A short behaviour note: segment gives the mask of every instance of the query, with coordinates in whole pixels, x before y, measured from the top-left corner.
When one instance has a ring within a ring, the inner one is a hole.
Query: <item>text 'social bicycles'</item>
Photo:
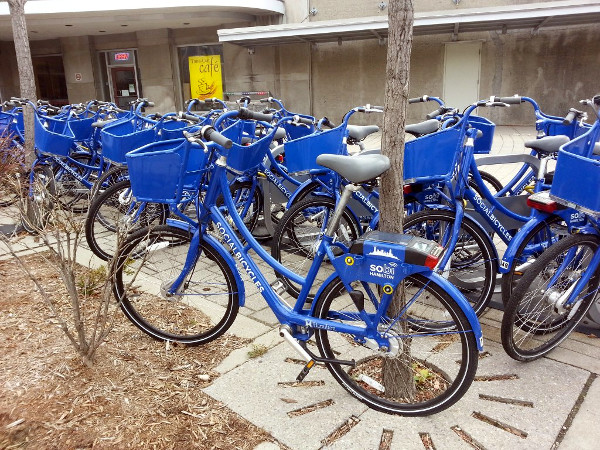
[[[227,174],[229,160],[243,161],[245,150],[208,126],[188,137],[191,152],[200,152],[206,159],[207,167],[201,181],[207,188],[199,204],[198,225],[171,219],[164,225],[139,231],[129,237],[117,256],[115,268],[115,294],[126,316],[139,328],[156,339],[196,345],[208,342],[223,334],[231,325],[244,302],[246,290],[240,272],[251,281],[253,289],[262,295],[280,322],[279,333],[307,362],[297,379],[302,380],[317,363],[325,364],[335,379],[352,395],[372,408],[388,413],[411,415],[427,415],[445,409],[460,399],[472,383],[482,345],[480,325],[471,307],[459,291],[446,280],[433,272],[440,250],[439,245],[423,239],[374,231],[366,234],[347,246],[335,241],[333,233],[353,190],[389,169],[389,160],[383,155],[348,156],[328,154],[319,155],[318,163],[338,172],[349,181],[327,230],[319,241],[313,264],[305,278],[293,273],[269,256],[247,229],[232,199]],[[268,282],[264,270],[254,259],[260,260],[304,286],[297,299],[283,298]],[[326,257],[336,269],[321,284],[312,303],[305,302]],[[384,378],[383,373],[393,363],[405,381],[400,383],[398,377]],[[319,355],[307,344],[314,339]],[[228,215],[219,204],[218,198],[223,199]],[[233,120],[238,111],[224,113]],[[155,153],[155,163],[163,164]]]

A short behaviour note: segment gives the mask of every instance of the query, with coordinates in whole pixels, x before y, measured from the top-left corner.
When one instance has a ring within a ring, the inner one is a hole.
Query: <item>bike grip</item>
[[[272,99],[272,97],[267,97],[269,98],[265,98],[259,99],[260,104],[261,103],[270,103]]]
[[[441,107],[436,110],[426,115],[426,119],[433,119],[440,115],[444,113],[445,109]]]
[[[329,118],[325,117],[324,117],[321,122],[323,126],[327,126],[329,128],[335,128],[336,126]]]
[[[566,125],[571,125],[576,116],[576,111],[572,110],[570,110],[566,117],[563,120],[563,124]]]
[[[218,132],[217,132],[215,128],[209,125],[206,126],[201,129],[201,134],[204,139],[211,141],[227,149],[232,148],[233,142]]]
[[[423,97],[419,97],[415,98],[410,98],[408,101],[409,104],[413,104],[423,102],[425,101]]]
[[[238,115],[239,118],[243,120],[255,120],[267,122],[271,122],[273,119],[273,114],[267,114],[251,111],[246,108],[240,108]]]
[[[301,117],[297,115],[295,115],[294,117],[293,115],[294,122],[304,124],[309,125],[313,124],[313,120],[309,119],[310,118]]]
[[[191,121],[198,122],[200,121],[200,118],[197,116],[190,114],[183,113],[181,116],[183,119]]]
[[[146,101],[146,106],[150,107],[154,107],[155,105],[155,103],[153,102],[148,101],[147,103]]]
[[[499,97],[496,96],[492,97],[492,102],[499,102],[509,104],[519,104],[523,102],[522,98],[521,96],[503,97]]]

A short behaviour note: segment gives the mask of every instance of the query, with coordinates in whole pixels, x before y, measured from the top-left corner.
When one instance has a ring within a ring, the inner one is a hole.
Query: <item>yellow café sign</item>
[[[220,55],[207,55],[205,56],[195,56],[189,57],[190,84],[191,94],[191,98],[205,99],[215,97],[223,99],[223,88],[221,64],[221,59]]]

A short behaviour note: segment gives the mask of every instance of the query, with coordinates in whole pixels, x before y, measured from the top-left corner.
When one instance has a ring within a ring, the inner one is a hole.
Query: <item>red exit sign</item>
[[[128,61],[130,57],[130,53],[128,52],[124,52],[120,53],[115,53],[114,56],[115,61]]]

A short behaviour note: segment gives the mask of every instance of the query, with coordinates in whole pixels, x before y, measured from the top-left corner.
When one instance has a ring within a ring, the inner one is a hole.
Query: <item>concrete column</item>
[[[94,81],[93,62],[94,55],[90,44],[90,40],[89,36],[81,36],[79,37],[73,37],[61,38],[61,43],[68,97],[70,103],[86,102],[95,98],[96,94]]]
[[[155,103],[153,110],[165,113],[175,111],[176,107],[175,96],[174,83],[180,80],[174,80],[173,74],[171,53],[169,42],[169,33],[167,29],[142,31],[136,33],[138,44],[138,66],[140,71],[142,88],[142,95]]]

